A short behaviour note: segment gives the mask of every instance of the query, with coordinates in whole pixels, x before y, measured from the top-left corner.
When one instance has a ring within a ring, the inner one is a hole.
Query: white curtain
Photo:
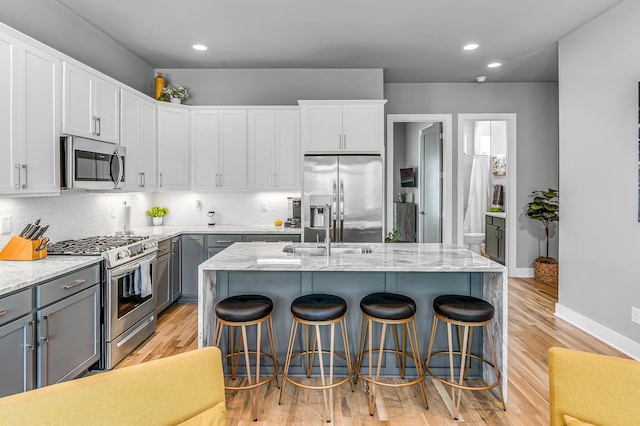
[[[489,156],[473,156],[470,181],[469,195],[467,209],[464,216],[463,233],[485,233],[485,214],[488,210],[489,172]]]

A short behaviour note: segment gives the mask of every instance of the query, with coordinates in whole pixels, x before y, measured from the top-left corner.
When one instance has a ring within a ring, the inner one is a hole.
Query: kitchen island
[[[347,320],[352,355],[356,353],[361,316],[359,304],[361,298],[370,293],[383,291],[404,294],[413,298],[417,304],[416,318],[422,355],[425,359],[431,331],[433,312],[432,303],[434,298],[443,294],[464,294],[482,298],[495,306],[495,316],[492,322],[492,332],[495,343],[499,367],[503,375],[503,388],[506,400],[507,367],[507,290],[506,267],[461,247],[449,244],[348,244],[352,247],[365,246],[371,249],[371,253],[338,253],[336,243],[330,256],[317,256],[282,252],[287,243],[236,243],[199,266],[198,329],[199,347],[214,345],[215,315],[214,307],[217,301],[233,295],[254,293],[266,295],[274,300],[273,320],[279,361],[283,362],[291,322],[290,303],[296,296],[312,293],[331,293],[343,297],[348,303]],[[470,377],[483,377],[488,384],[494,381],[493,372],[479,363],[472,363]],[[483,352],[486,359],[490,359],[488,341],[479,335],[474,341],[474,352]],[[440,364],[432,362],[436,374],[448,374],[445,357],[441,357]],[[441,328],[436,343],[436,350],[446,349],[446,332]],[[387,357],[389,372],[396,371],[392,357]],[[305,243],[296,246],[311,247],[317,244]],[[226,343],[224,338],[221,347],[225,351]]]

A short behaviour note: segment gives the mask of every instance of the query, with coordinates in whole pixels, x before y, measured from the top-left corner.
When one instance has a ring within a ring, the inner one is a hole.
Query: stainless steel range
[[[74,255],[101,256],[104,260],[102,298],[102,353],[100,368],[109,370],[113,367],[156,330],[156,315],[155,279],[157,274],[157,241],[146,236],[119,236],[102,236],[56,242],[48,248],[48,255]]]

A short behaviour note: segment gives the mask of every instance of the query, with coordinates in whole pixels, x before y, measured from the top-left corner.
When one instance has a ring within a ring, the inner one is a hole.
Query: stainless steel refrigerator
[[[383,173],[382,160],[379,155],[309,155],[304,157],[303,194],[302,206],[304,227],[303,234],[303,241],[308,242],[324,241],[326,220],[330,220],[331,240],[335,242],[382,242],[383,202]],[[326,205],[331,206],[329,212]]]

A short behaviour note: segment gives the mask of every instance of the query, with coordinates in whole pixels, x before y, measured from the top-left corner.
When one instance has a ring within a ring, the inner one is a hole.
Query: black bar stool
[[[224,386],[228,390],[250,390],[253,418],[257,422],[258,410],[257,388],[275,379],[278,386],[278,371],[279,367],[276,356],[273,326],[271,315],[273,308],[273,303],[270,298],[260,295],[240,295],[227,298],[217,304],[215,310],[217,318],[216,335],[216,346],[220,346],[224,325],[229,326],[229,353],[223,356],[223,359],[231,358],[231,377],[235,380],[241,354],[244,358],[248,385],[242,386]],[[271,360],[274,367],[274,373],[266,378],[260,380],[261,355]],[[249,350],[247,336],[247,326],[256,325],[256,350]],[[270,353],[261,352],[261,324],[265,324],[270,348]],[[251,370],[250,355],[255,355],[255,376],[252,376]],[[237,327],[241,329],[241,336],[235,347],[234,342]],[[241,351],[241,341],[243,346]]]
[[[347,308],[346,300],[338,296],[327,294],[311,294],[298,297],[291,303],[291,310],[293,317],[285,364],[283,370],[283,380],[280,392],[279,404],[281,404],[286,381],[301,388],[323,390],[324,408],[324,414],[327,422],[331,422],[334,417],[334,411],[333,388],[341,385],[349,381],[353,392],[354,386],[351,380],[352,374],[348,336],[345,315]],[[307,378],[311,377],[316,353],[318,355],[319,367],[321,379],[321,385],[310,385],[295,381],[289,375],[289,371],[291,360],[300,356],[304,356]],[[334,367],[334,357],[344,359],[347,367],[347,377],[334,383],[333,373]],[[305,346],[303,351],[295,354],[293,352],[298,325],[303,325],[305,330]],[[335,324],[340,324],[342,338],[345,354],[335,353]],[[320,326],[330,326],[330,350],[323,349],[320,331]],[[323,355],[329,355],[329,369],[328,380],[325,374]],[[309,336],[309,326],[313,326],[313,342],[312,346]],[[329,397],[327,400],[327,390],[329,390]]]
[[[458,420],[462,390],[477,391],[489,390],[498,387],[503,409],[506,411],[501,384],[502,378],[500,371],[497,366],[497,360],[490,327],[490,322],[494,315],[494,308],[490,303],[475,297],[463,295],[443,295],[435,298],[433,302],[434,318],[427,359],[425,361],[425,370],[434,378],[446,385],[451,386],[452,401],[454,405],[453,420]],[[495,372],[496,380],[493,384],[482,386],[469,386],[462,384],[468,376],[469,368],[472,358],[479,360],[493,368]],[[471,354],[473,328],[485,326],[492,356],[493,364],[481,356]],[[450,380],[446,380],[435,375],[428,367],[432,357],[447,354],[449,357]],[[448,351],[441,351],[432,353],[437,326],[439,320],[447,323],[448,339]],[[457,326],[458,335],[459,351],[453,351],[452,338],[452,324]],[[456,384],[454,369],[453,355],[460,355],[460,362],[459,379]],[[458,391],[456,399],[456,388]]]
[[[366,296],[361,300],[362,320],[358,354],[354,363],[356,376],[355,381],[360,377],[369,383],[369,414],[373,416],[375,412],[376,390],[376,385],[395,387],[405,387],[419,383],[425,406],[428,410],[428,404],[424,381],[426,375],[422,365],[416,326],[414,316],[416,312],[416,304],[414,300],[406,296],[392,293],[373,293]],[[381,369],[383,361],[383,352],[395,353],[400,372],[400,378],[405,379],[406,358],[408,357],[413,360],[417,373],[417,379],[401,383],[394,383],[384,382],[380,380]],[[387,325],[391,325],[395,344],[395,350],[385,349],[385,341]],[[382,325],[380,342],[378,348],[373,348],[373,326],[374,322]],[[365,357],[369,360],[368,376],[361,373],[360,368]],[[402,349],[399,348],[398,341],[397,325],[401,325],[402,337]],[[376,376],[373,375],[373,353],[377,353]],[[411,348],[411,353],[406,353],[406,340],[407,334]],[[369,344],[367,353],[364,351],[367,340]]]

